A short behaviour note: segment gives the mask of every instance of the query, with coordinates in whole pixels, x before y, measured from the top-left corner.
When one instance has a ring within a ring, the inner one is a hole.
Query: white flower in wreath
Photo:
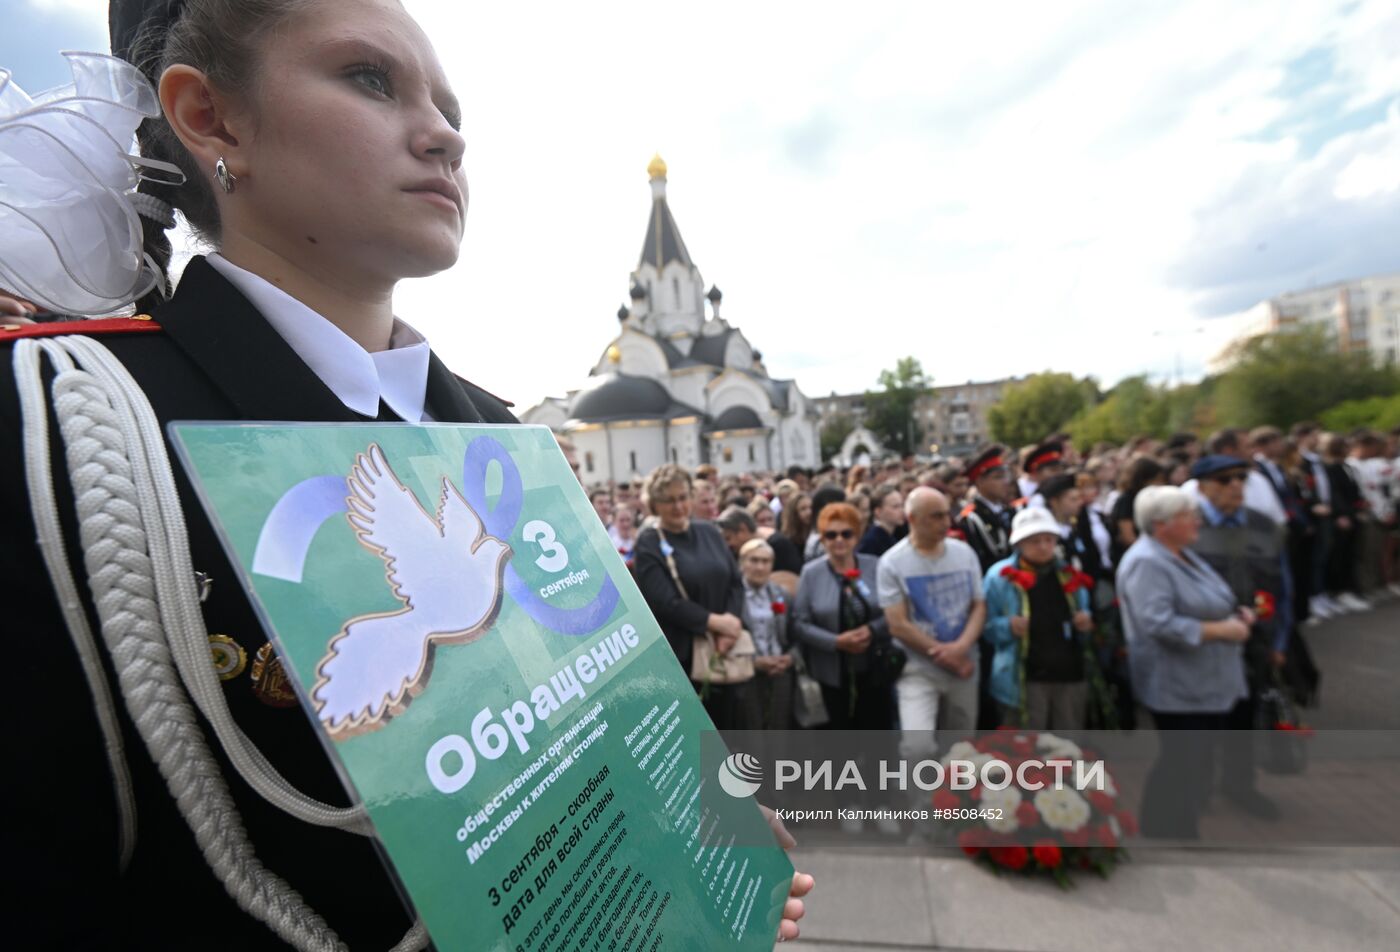
[[[1086,800],[1076,791],[1066,788],[1048,788],[1039,791],[1035,796],[1034,803],[1046,825],[1052,829],[1070,832],[1080,829],[1091,817],[1091,809]]]
[[[959,741],[950,748],[947,756],[946,761],[950,762],[954,760],[969,760],[978,755],[979,751],[972,743],[965,741]]]
[[[1082,758],[1082,751],[1080,747],[1071,741],[1048,733],[1042,733],[1038,737],[1036,746],[1039,753],[1045,758],[1078,760]]]
[[[1007,834],[1016,832],[1018,825],[1016,812],[1022,800],[1021,792],[1013,786],[1002,790],[983,790],[979,807],[984,811],[988,811],[983,818],[984,822],[993,832]]]
[[[984,753],[976,753],[966,758],[973,766],[975,773],[980,780],[983,767],[987,764],[997,760],[998,758],[990,754]]]

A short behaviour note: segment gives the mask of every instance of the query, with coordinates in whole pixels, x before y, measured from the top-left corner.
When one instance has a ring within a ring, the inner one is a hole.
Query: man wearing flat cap
[[[1245,483],[1252,469],[1249,462],[1227,455],[1206,455],[1195,462],[1190,475],[1197,480],[1202,523],[1193,551],[1207,562],[1229,584],[1240,605],[1253,610],[1255,618],[1243,657],[1249,694],[1231,712],[1231,731],[1248,731],[1253,727],[1260,691],[1276,682],[1275,670],[1283,666],[1292,622],[1291,586],[1283,531],[1271,518],[1244,505]],[[1253,746],[1247,735],[1231,734],[1239,742],[1230,744],[1222,784],[1225,795],[1247,812],[1263,818],[1276,818],[1278,808],[1255,788]]]

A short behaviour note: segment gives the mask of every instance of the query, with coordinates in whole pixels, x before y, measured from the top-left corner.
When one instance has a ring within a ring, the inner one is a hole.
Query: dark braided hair
[[[214,87],[232,94],[246,94],[255,89],[261,43],[269,34],[312,0],[113,0],[108,11],[113,53],[136,66],[156,88],[164,71],[174,64],[185,64],[203,72]],[[184,172],[185,181],[181,186],[144,177],[137,189],[179,209],[196,233],[216,245],[220,237],[220,223],[211,170],[198,166],[163,116],[143,121],[136,134],[142,156],[174,164]],[[173,252],[169,236],[161,224],[142,215],[143,247],[159,268],[159,284],[135,303],[138,311],[150,312],[164,300],[169,284],[168,267]]]

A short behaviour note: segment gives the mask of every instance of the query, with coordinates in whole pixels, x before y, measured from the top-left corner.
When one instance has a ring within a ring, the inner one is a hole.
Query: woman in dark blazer
[[[855,552],[860,522],[855,509],[846,503],[833,503],[823,509],[817,530],[826,554],[804,565],[793,609],[792,632],[804,650],[808,672],[821,686],[832,729],[891,730],[894,725],[893,674],[872,669],[871,657],[889,658],[890,632],[874,591],[879,558]]]
[[[691,673],[696,639],[710,638],[719,655],[727,655],[741,638],[743,591],[738,564],[715,524],[691,518],[691,475],[677,464],[663,464],[646,477],[643,496],[657,522],[637,536],[634,558],[634,573],[638,587],[686,673]],[[758,690],[753,681],[723,685],[691,680],[717,729],[751,730],[761,726]]]

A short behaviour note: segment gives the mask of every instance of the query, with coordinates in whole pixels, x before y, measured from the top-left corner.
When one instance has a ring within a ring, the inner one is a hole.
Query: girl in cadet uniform
[[[219,681],[204,695],[185,677],[149,680],[176,649],[177,624],[166,627],[170,647],[107,650],[89,587],[85,550],[59,416],[49,407],[52,503],[42,501],[42,462],[32,435],[43,413],[22,414],[21,403],[41,382],[20,368],[17,340],[79,333],[99,340],[136,381],[162,429],[167,420],[516,422],[507,403],[451,374],[414,329],[393,317],[392,294],[398,280],[444,271],[457,261],[467,205],[459,108],[427,36],[394,0],[115,0],[109,8],[114,58],[76,57],[80,110],[109,95],[148,116],[140,127],[140,190],[89,188],[85,202],[46,219],[40,202],[24,217],[0,217],[0,287],[53,311],[96,315],[139,296],[137,319],[0,326],[0,474],[11,491],[0,497],[0,594],[4,603],[10,727],[6,732],[6,898],[44,947],[190,949],[427,947],[327,757],[210,526],[178,466],[174,476],[196,580],[189,580]],[[86,124],[61,117],[59,160],[3,167],[7,185],[72,173],[71,156],[97,175],[113,153],[74,146]],[[174,293],[166,290],[173,208],[219,252],[190,260]],[[123,254],[145,271],[148,290],[102,300],[99,277],[121,271]],[[0,76],[0,134],[20,94]],[[795,937],[802,902],[789,899],[781,934]],[[42,230],[39,240],[6,242],[3,232],[24,227]],[[66,559],[77,590],[64,590],[52,568]],[[44,404],[57,369],[50,355],[41,366]],[[111,229],[74,225],[110,213]],[[811,877],[797,876],[794,897],[811,889]],[[102,493],[100,486],[84,488],[85,506]]]

